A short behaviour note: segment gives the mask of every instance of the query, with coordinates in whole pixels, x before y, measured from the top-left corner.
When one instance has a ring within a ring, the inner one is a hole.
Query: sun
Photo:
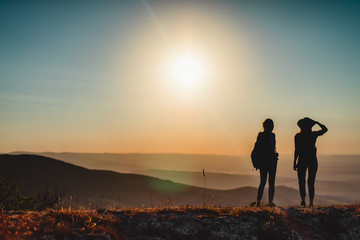
[[[203,74],[203,66],[200,60],[194,56],[190,54],[185,54],[175,59],[171,67],[171,73],[174,78],[184,87],[189,87],[195,84],[200,78]]]

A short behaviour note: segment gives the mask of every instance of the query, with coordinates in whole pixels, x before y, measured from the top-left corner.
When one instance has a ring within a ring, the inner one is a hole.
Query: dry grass
[[[116,238],[117,232],[116,233],[117,226],[121,221],[112,215],[104,214],[100,214],[95,211],[91,211],[79,210],[75,211],[71,210],[47,210],[42,212],[20,212],[16,213],[12,212],[0,214],[0,239],[22,239],[39,238],[43,236],[53,236],[56,238],[62,238],[67,236],[71,239],[85,235],[89,237],[105,237],[109,235]]]
[[[294,207],[279,208],[257,207],[190,207],[152,208],[132,208],[117,210],[47,210],[40,212],[6,212],[0,213],[0,239],[50,239],[54,238],[59,239],[80,239],[86,237],[86,239],[117,239],[132,238],[138,234],[142,236],[160,236],[166,239],[185,239],[187,235],[178,233],[175,227],[171,229],[170,223],[176,223],[176,219],[181,218],[181,222],[192,221],[200,226],[207,224],[204,229],[199,229],[198,235],[205,236],[209,233],[209,228],[214,221],[215,227],[224,222],[228,224],[237,224],[254,223],[249,228],[250,234],[256,236],[260,239],[285,239],[289,237],[296,239],[296,235],[311,239],[317,239],[316,234],[311,230],[318,221],[321,229],[316,230],[329,233],[321,236],[338,236],[339,232],[344,231],[344,227],[339,223],[339,219],[357,216],[359,221],[360,204],[332,206],[317,206],[313,209]],[[147,221],[149,222],[149,226],[144,226],[141,232],[135,233],[131,230]],[[148,218],[154,217],[161,227],[154,226]],[[163,225],[166,221],[170,222],[167,226]],[[285,231],[291,234],[286,236]],[[209,234],[209,239],[213,239]]]

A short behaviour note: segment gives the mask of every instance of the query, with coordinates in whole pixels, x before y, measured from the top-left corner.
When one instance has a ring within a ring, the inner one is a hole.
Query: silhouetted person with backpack
[[[304,118],[299,120],[297,124],[301,128],[300,132],[295,135],[295,144],[294,163],[293,167],[295,171],[297,171],[298,178],[299,188],[301,199],[301,206],[306,206],[305,197],[306,197],[305,184],[305,180],[306,172],[308,169],[308,185],[310,202],[309,207],[313,207],[313,203],[315,191],[314,185],[318,164],[316,153],[316,148],[315,144],[318,136],[320,136],[327,132],[328,130],[324,125],[309,118]],[[317,131],[312,131],[312,127],[317,124],[320,126],[321,130]]]
[[[258,133],[256,144],[255,142],[254,155],[258,155],[253,158],[257,163],[254,164],[255,168],[260,169],[260,184],[258,189],[256,206],[260,206],[260,204],[263,194],[267,179],[267,176],[269,176],[269,187],[268,194],[269,206],[272,207],[276,205],[273,202],[274,195],[275,191],[275,179],[277,164],[278,154],[276,151],[276,145],[275,134],[272,132],[274,128],[274,122],[270,119],[266,119],[263,123],[263,132]]]

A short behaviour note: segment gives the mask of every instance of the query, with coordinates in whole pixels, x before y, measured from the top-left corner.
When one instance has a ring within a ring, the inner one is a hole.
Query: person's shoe
[[[277,206],[273,203],[268,203],[268,207],[275,207]]]
[[[309,208],[313,208],[314,207],[313,203],[310,203],[309,206]]]
[[[256,207],[260,207],[260,202],[256,202]]]
[[[301,201],[300,206],[302,207],[306,207],[306,202],[305,201]]]

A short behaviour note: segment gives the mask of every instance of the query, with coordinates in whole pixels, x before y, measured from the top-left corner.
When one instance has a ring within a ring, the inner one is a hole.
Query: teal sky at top
[[[211,24],[205,27],[218,31],[216,22],[227,23],[234,36],[243,37],[249,44],[252,61],[256,61],[257,77],[252,79],[244,91],[246,103],[239,104],[235,90],[224,86],[216,97],[205,100],[211,103],[212,113],[201,113],[193,115],[204,117],[216,113],[218,130],[213,136],[229,140],[230,145],[251,145],[254,139],[242,140],[236,135],[255,136],[261,128],[261,123],[267,116],[274,119],[280,148],[289,153],[293,144],[293,134],[297,131],[296,120],[302,117],[309,116],[325,123],[330,129],[328,138],[323,143],[324,153],[360,153],[360,78],[360,1],[152,1],[0,1],[0,137],[0,152],[23,150],[46,151],[75,151],[76,147],[81,151],[115,151],[119,152],[141,151],[141,147],[122,146],[116,147],[114,135],[132,138],[151,139],[157,131],[148,129],[158,127],[156,120],[156,111],[160,109],[159,119],[174,113],[176,107],[168,107],[148,101],[149,96],[157,95],[156,89],[148,88],[143,79],[139,79],[128,73],[128,62],[135,57],[139,47],[146,46],[147,34],[159,36],[159,44],[163,44],[157,23],[171,40],[174,30],[173,21],[167,21],[166,17],[175,14],[181,22],[181,12],[191,11],[193,15],[199,12],[199,19],[212,16]],[[156,152],[178,151],[176,147],[162,150],[160,141],[153,146]],[[151,8],[156,17],[157,24],[146,6]],[[186,152],[186,145],[178,147],[179,152]],[[143,71],[140,57],[138,71]],[[142,123],[150,118],[156,123]],[[86,142],[90,139],[94,144],[89,146]],[[149,151],[151,146],[146,146],[143,151]],[[145,100],[139,99],[141,95],[146,95]],[[225,150],[221,153],[236,153]],[[246,148],[238,153],[245,154]]]

